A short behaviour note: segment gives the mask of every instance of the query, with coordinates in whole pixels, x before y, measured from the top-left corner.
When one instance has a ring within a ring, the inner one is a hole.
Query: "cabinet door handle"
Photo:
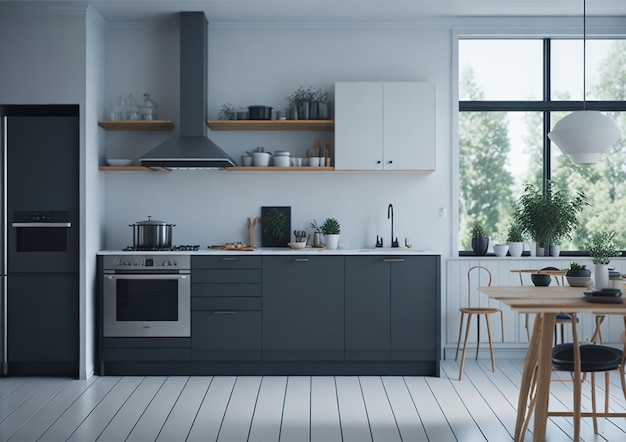
[[[385,262],[402,262],[406,261],[402,258],[387,258],[382,260]]]
[[[235,261],[238,259],[235,257],[224,257],[223,256],[222,261]]]
[[[381,164],[382,162],[383,161],[379,160],[378,159],[377,164]]]
[[[216,315],[234,315],[238,313],[237,311],[214,311],[213,314]]]
[[[296,258],[295,261],[298,262],[307,262],[310,260],[307,258]]]
[[[391,160],[387,162],[389,163],[387,164],[391,164],[394,162]]]

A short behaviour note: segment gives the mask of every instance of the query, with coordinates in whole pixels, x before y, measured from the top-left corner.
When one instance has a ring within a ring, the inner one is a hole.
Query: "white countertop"
[[[373,248],[328,250],[324,248],[307,248],[301,249],[279,248],[259,248],[253,251],[230,250],[210,249],[206,248],[195,251],[135,251],[105,250],[99,251],[97,255],[119,255],[123,254],[134,255],[160,255],[164,254],[173,255],[264,255],[284,255],[307,254],[340,255],[440,255],[440,253],[427,249],[418,249],[401,247],[399,248]]]

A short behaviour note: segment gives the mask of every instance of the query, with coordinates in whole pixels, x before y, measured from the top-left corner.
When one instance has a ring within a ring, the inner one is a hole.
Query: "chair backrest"
[[[474,278],[480,279],[482,271],[488,276],[487,284],[481,283],[478,285],[487,286],[491,286],[492,280],[492,275],[490,270],[483,266],[477,265],[469,268],[467,275],[468,282],[467,287],[468,291],[467,304],[467,308],[472,306],[471,298],[472,288],[477,288],[472,286],[472,274],[474,274]]]

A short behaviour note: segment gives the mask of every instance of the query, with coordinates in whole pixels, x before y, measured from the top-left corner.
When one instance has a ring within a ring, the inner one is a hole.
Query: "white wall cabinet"
[[[435,86],[433,82],[337,82],[335,86],[335,170],[435,171]]]

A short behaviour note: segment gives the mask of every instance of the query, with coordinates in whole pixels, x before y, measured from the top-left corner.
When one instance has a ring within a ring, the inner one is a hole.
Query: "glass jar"
[[[143,105],[141,111],[141,116],[143,120],[154,120],[158,119],[158,105],[155,101],[150,98],[150,94],[146,92],[143,96],[144,96],[144,100]]]

